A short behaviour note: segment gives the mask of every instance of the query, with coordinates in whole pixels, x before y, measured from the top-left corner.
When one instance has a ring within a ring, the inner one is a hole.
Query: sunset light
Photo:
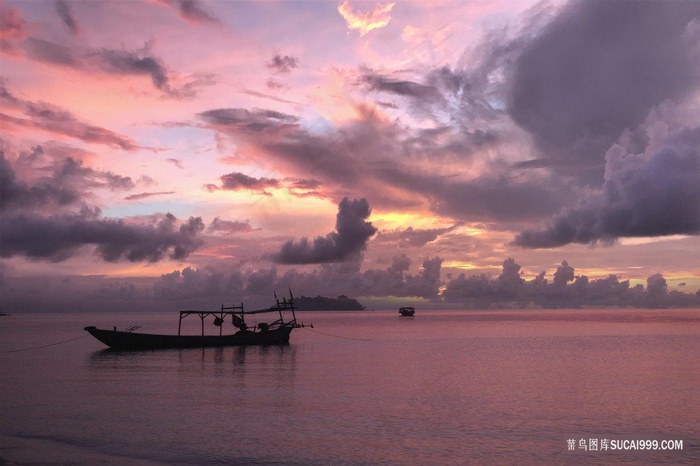
[[[143,465],[438,466],[700,464],[700,0],[0,0],[0,465]]]
[[[266,270],[270,289],[293,287],[303,294],[363,296],[390,307],[397,292],[369,285],[367,277],[401,272],[400,298],[431,301],[442,307],[462,274],[498,280],[513,259],[523,281],[551,280],[564,260],[574,271],[571,277],[586,276],[590,285],[613,274],[620,283],[643,284],[656,273],[666,278],[666,289],[694,297],[700,287],[700,168],[696,131],[700,87],[693,76],[698,56],[688,17],[662,14],[665,26],[630,25],[614,47],[608,47],[606,34],[583,28],[567,35],[576,16],[617,14],[609,3],[467,2],[248,2],[159,0],[138,2],[4,1],[2,5],[1,99],[3,308],[29,309],[37,295],[15,277],[116,277],[142,288],[187,267],[227,276],[241,274],[243,283]],[[164,309],[169,303],[140,301],[144,309]],[[331,267],[334,281],[318,280]],[[585,72],[585,86],[570,77]],[[89,278],[74,296],[90,290]],[[640,52],[640,43],[656,45]]]

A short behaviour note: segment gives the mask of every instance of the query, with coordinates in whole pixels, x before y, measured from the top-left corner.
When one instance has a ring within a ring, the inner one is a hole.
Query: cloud
[[[75,189],[52,182],[52,178],[41,180],[31,186],[17,179],[13,168],[5,157],[4,152],[0,151],[0,212],[10,209],[20,209],[33,208],[39,206],[62,206],[76,203],[80,198],[79,194]]]
[[[557,269],[553,277],[553,285],[556,287],[566,286],[568,282],[573,281],[575,277],[574,272],[574,268],[570,266],[565,259]]]
[[[261,228],[254,229],[247,220],[246,222],[222,220],[218,217],[216,217],[210,224],[207,229],[207,233],[229,235],[239,233],[248,233],[248,232],[261,230]]]
[[[181,16],[191,22],[200,23],[217,23],[219,20],[204,10],[198,0],[183,0],[179,2]]]
[[[700,128],[691,129],[684,127],[669,130],[668,124],[662,120],[649,122],[646,130],[648,142],[645,152],[639,154],[631,153],[623,145],[617,144],[607,150],[605,180],[601,188],[584,195],[576,206],[553,216],[543,228],[525,230],[515,237],[514,244],[529,248],[548,248],[562,246],[570,243],[589,244],[600,242],[609,243],[621,237],[652,237],[679,234],[700,234]]]
[[[166,215],[154,225],[129,224],[122,220],[97,217],[94,211],[84,211],[76,215],[39,215],[21,212],[4,213],[0,227],[0,236],[4,240],[0,256],[6,258],[22,256],[32,260],[43,260],[53,262],[61,262],[77,254],[82,247],[89,245],[95,246],[95,252],[103,261],[114,262],[122,260],[133,262],[157,262],[167,257],[173,260],[182,260],[203,244],[196,234],[205,228],[200,217],[192,218],[178,227],[177,219],[171,214]]]
[[[418,99],[428,99],[433,100],[441,98],[441,94],[436,87],[429,85],[422,84],[411,81],[394,79],[376,72],[372,72],[368,70],[361,78],[362,83],[367,86],[370,90],[391,93],[406,97],[412,97]]]
[[[289,193],[297,197],[313,197],[320,198],[327,197],[327,194],[322,191],[323,185],[320,181],[313,179],[307,179],[288,177],[283,180],[288,183],[287,188]]]
[[[184,164],[183,166],[182,160],[172,158],[168,158],[167,160],[166,158],[166,162],[173,164],[175,166],[180,169],[184,169]]]
[[[208,73],[195,73],[189,76],[176,79],[162,60],[158,57],[151,54],[149,44],[138,50],[112,49],[108,48],[94,49],[67,46],[46,40],[33,37],[28,37],[18,44],[19,48],[13,47],[13,54],[23,54],[30,59],[55,65],[69,67],[85,73],[95,73],[111,75],[149,76],[154,87],[162,92],[165,96],[177,99],[187,99],[195,97],[199,87],[216,84],[215,75]],[[174,85],[173,81],[183,82],[179,85]]]
[[[269,110],[217,109],[198,114],[213,130],[251,144],[256,154],[262,152],[276,158],[288,173],[305,178],[312,176],[326,186],[326,197],[331,193],[336,199],[349,195],[370,197],[375,205],[406,208],[428,205],[434,212],[461,220],[540,219],[559,211],[564,202],[573,198],[569,181],[535,173],[517,178],[502,170],[488,174],[490,161],[481,162],[482,173],[468,180],[459,175],[469,171],[471,152],[496,147],[501,141],[494,132],[444,126],[428,129],[414,129],[387,118],[372,106],[358,106],[358,119],[333,130],[312,133],[299,124],[297,117]],[[438,161],[452,168],[449,176],[436,175],[432,169]],[[245,157],[245,151],[240,151],[239,156]]]
[[[274,79],[271,78],[266,81],[266,87],[270,90],[288,90],[289,88],[290,87],[286,84]],[[250,95],[252,95],[261,94],[258,96],[263,97],[270,97],[266,95],[261,93],[254,93]],[[251,91],[249,92],[253,92],[255,91]]]
[[[216,24],[220,22],[218,18],[206,11],[198,0],[155,0],[159,3],[165,6],[169,6],[177,10],[182,19],[192,24]]]
[[[428,299],[437,299],[440,285],[440,275],[442,259],[438,257],[423,260],[421,271],[415,275],[408,272],[412,261],[404,253],[393,257],[391,266],[384,270],[378,269],[370,269],[363,272],[358,271],[346,279],[351,285],[357,296],[380,296],[413,297]]]
[[[62,66],[72,67],[78,69],[81,67],[81,60],[79,54],[75,53],[71,48],[52,42],[32,37],[28,37],[22,44],[25,52],[29,58],[39,61]]]
[[[135,200],[139,200],[157,196],[173,194],[176,192],[174,191],[168,191],[166,192],[148,192],[133,194],[125,197],[125,200],[129,200],[130,201]]]
[[[267,94],[252,90],[244,90],[240,92],[242,92],[249,95],[288,104],[298,105],[302,105],[301,103],[278,97],[274,95]],[[273,80],[268,80],[266,83],[267,87],[272,90],[288,89],[289,88],[286,84],[279,83]]]
[[[377,71],[365,65],[360,66],[352,85],[369,92],[387,94],[407,100],[409,110],[419,119],[429,118],[442,126],[458,131],[491,133],[495,122],[503,117],[503,112],[492,107],[494,97],[500,99],[501,90],[495,89],[495,85],[484,80],[486,76],[504,72],[500,69],[490,69],[497,66],[504,67],[499,63],[482,63],[475,56],[474,61],[474,70],[469,70],[464,67],[456,69],[446,66],[425,70],[406,69],[391,71]],[[393,103],[377,101],[376,105],[386,108],[399,108]]]
[[[135,185],[131,178],[85,166],[82,161],[45,151],[41,146],[36,146],[29,152],[20,152],[12,164],[5,156],[4,151],[0,151],[0,237],[2,241],[0,257],[9,258],[17,256],[38,261],[62,262],[78,254],[87,246],[93,246],[96,254],[104,261],[157,262],[167,257],[174,260],[184,259],[204,243],[197,235],[205,228],[200,217],[193,218],[181,223],[171,214],[142,219],[125,220],[102,217],[99,208],[85,204],[96,189],[119,191],[132,189]],[[26,180],[17,176],[18,171],[24,172]],[[143,198],[144,194],[131,197]]]
[[[13,95],[0,80],[0,102],[4,108],[20,110],[27,118],[16,117],[0,112],[0,119],[3,123],[21,127],[26,127],[63,135],[79,139],[90,143],[94,143],[117,147],[127,151],[134,151],[140,148],[137,142],[127,137],[103,128],[81,121],[65,109],[43,102],[33,102],[21,99]]]
[[[662,307],[675,306],[688,307],[700,305],[700,294],[693,295],[676,292],[668,293],[666,281],[661,274],[654,274],[647,279],[647,289],[642,285],[630,286],[629,280],[620,281],[619,277],[615,275],[593,280],[584,275],[575,275],[575,270],[564,260],[554,274],[553,282],[549,284],[544,271],[528,282],[520,276],[520,266],[511,257],[504,261],[501,274],[495,279],[483,274],[467,276],[463,274],[447,282],[442,296],[446,303],[457,303],[466,308],[489,308],[502,309],[506,307],[514,307],[518,308],[534,306],[545,308],[561,307],[574,308],[585,306],[614,307]]]
[[[374,242],[379,243],[390,243],[397,242],[400,248],[415,247],[422,247],[429,243],[434,241],[439,237],[456,229],[460,225],[454,225],[450,227],[434,229],[416,229],[409,227],[402,230],[384,231],[379,232]]]
[[[249,110],[238,108],[220,108],[199,113],[198,116],[208,124],[223,132],[241,135],[259,135],[262,133],[268,134],[270,133],[274,134],[289,129],[293,129],[297,127],[298,118],[294,116],[272,110],[257,109]]]
[[[436,213],[464,220],[490,220],[513,221],[536,219],[554,212],[559,209],[563,200],[571,197],[571,193],[561,186],[549,186],[535,183],[530,180],[522,180],[500,177],[483,176],[474,180],[460,181],[447,181],[437,185],[435,178],[430,185],[426,184],[425,188],[431,199],[431,209]]]
[[[33,182],[30,184],[17,178],[15,169],[6,157],[4,151],[0,151],[0,194],[0,210],[17,210],[53,208],[78,204],[94,189],[107,189],[113,191],[131,190],[135,185],[131,178],[109,172],[101,171],[85,166],[82,161],[70,157],[56,158],[45,154],[42,146],[35,146],[31,152],[20,153],[14,165],[33,173]]]
[[[237,191],[242,190],[246,190],[252,193],[269,196],[272,195],[265,190],[269,188],[278,188],[280,184],[279,180],[270,178],[256,178],[237,172],[232,173],[221,176],[221,186],[218,186],[210,184],[205,186],[208,191],[222,190]]]
[[[169,83],[170,79],[164,64],[158,58],[138,52],[125,50],[103,49],[90,51],[85,55],[88,62],[93,62],[93,66],[108,74],[127,75],[150,75],[154,87],[173,97],[179,97],[179,93],[177,89],[173,88]]]
[[[385,27],[389,22],[391,18],[390,13],[396,3],[389,3],[379,6],[368,12],[354,12],[348,1],[344,1],[337,9],[346,22],[349,30],[358,30],[362,36],[375,29],[379,29]]]
[[[371,211],[368,201],[364,199],[350,201],[347,197],[339,203],[339,208],[336,220],[336,230],[323,237],[319,236],[312,241],[305,237],[297,242],[291,240],[283,245],[280,252],[274,257],[277,262],[285,264],[306,264],[348,261],[356,258],[366,247],[367,241],[378,231],[371,223],[365,220],[370,216]]]
[[[397,194],[395,189],[387,189],[376,179],[375,167],[395,163],[390,161],[394,154],[392,145],[400,145],[393,140],[398,129],[380,122],[368,112],[360,121],[339,129],[313,133],[300,126],[298,117],[270,110],[256,109],[250,111],[243,109],[216,109],[198,114],[217,133],[235,138],[237,144],[248,143],[246,150],[239,151],[238,157],[246,157],[246,152],[269,154],[280,162],[285,172],[298,178],[307,179],[312,176],[326,187],[334,186],[333,197],[339,199],[351,193],[371,197],[381,204],[390,199],[395,204],[416,205],[415,200]],[[327,187],[324,196],[329,196]]]
[[[4,2],[0,4],[0,38],[3,42],[3,49],[10,44],[4,44],[4,41],[15,41],[23,39],[26,35],[26,21],[22,19],[20,11],[17,7],[7,7]]]
[[[266,64],[267,68],[277,73],[288,73],[299,66],[299,62],[298,58],[285,55],[275,54],[271,60]]]
[[[393,257],[391,266],[385,269],[376,269],[360,270],[360,263],[356,261],[321,264],[319,269],[309,272],[302,272],[292,269],[277,279],[276,288],[281,289],[292,288],[296,294],[304,293],[308,295],[321,293],[327,296],[349,295],[354,297],[363,296],[380,296],[411,297],[436,300],[438,298],[439,288],[441,284],[440,275],[442,259],[438,257],[426,258],[422,263],[422,268],[415,274],[409,271],[412,261],[408,256],[402,254]]]
[[[79,28],[75,19],[72,13],[71,6],[67,1],[63,0],[56,0],[55,7],[56,5],[56,10],[60,18],[73,35],[78,35],[79,31]]]
[[[579,165],[579,170],[566,172],[589,183],[597,183],[602,174],[602,161],[606,150],[626,128],[633,128],[642,122],[652,107],[667,99],[678,99],[699,88],[696,63],[693,57],[693,42],[686,31],[690,22],[700,17],[700,3],[691,1],[665,2],[602,2],[574,1],[568,3],[554,19],[532,40],[524,41],[525,46],[511,69],[511,90],[507,100],[507,109],[513,120],[532,135],[546,158],[563,160]],[[597,170],[580,171],[581,161],[598,161]]]

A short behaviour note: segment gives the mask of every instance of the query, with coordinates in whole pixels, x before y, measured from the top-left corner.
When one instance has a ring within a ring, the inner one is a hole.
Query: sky
[[[163,310],[194,307],[216,309],[224,302],[269,303],[273,290],[311,296],[350,296],[375,309],[411,304],[425,308],[599,305],[700,305],[700,1],[545,2],[541,1],[307,1],[149,0],[139,1],[0,1],[0,305],[4,312],[42,311]]]

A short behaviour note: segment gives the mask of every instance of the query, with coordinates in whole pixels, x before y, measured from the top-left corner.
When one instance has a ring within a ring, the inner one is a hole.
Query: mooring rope
[[[60,345],[74,341],[90,336],[89,334],[71,339],[53,343],[49,344],[31,347],[19,349],[2,351],[4,353],[11,353],[20,352],[37,349]]]
[[[374,341],[370,339],[357,338],[338,335],[322,332],[309,327],[302,327],[302,329],[306,330],[326,336],[343,339],[361,341]]]

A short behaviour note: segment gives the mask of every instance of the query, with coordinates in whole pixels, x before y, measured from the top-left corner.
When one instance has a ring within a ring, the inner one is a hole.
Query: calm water
[[[20,315],[0,318],[0,462],[79,464],[273,464],[296,465],[363,464],[634,464],[654,462],[700,464],[700,310],[589,310],[565,311],[418,312],[415,318],[401,318],[395,312],[299,313],[301,322],[313,322],[316,328],[294,331],[290,346],[179,350],[124,353],[110,352],[81,329],[87,324],[102,327],[142,325],[141,331],[171,333],[177,330],[176,314]],[[601,439],[683,440],[683,451],[600,451]],[[599,451],[578,449],[579,440],[597,439]],[[80,339],[55,346],[17,352],[6,352],[73,339]],[[568,439],[576,440],[575,451],[568,450]]]

